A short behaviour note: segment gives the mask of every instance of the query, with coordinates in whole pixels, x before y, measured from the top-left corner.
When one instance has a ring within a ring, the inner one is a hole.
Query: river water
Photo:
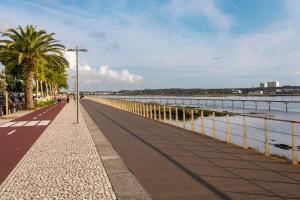
[[[300,103],[288,103],[288,112],[286,112],[286,104],[281,102],[271,103],[271,110],[269,110],[269,103],[263,102],[257,103],[257,109],[254,102],[245,102],[243,110],[242,102],[234,102],[233,108],[231,102],[225,100],[223,104],[219,101],[208,101],[202,100],[198,101],[199,98],[204,99],[228,99],[245,100],[249,99],[279,101],[300,101],[300,96],[260,97],[238,97],[234,96],[224,97],[183,97],[161,96],[134,96],[135,100],[143,102],[153,102],[162,104],[183,106],[188,107],[192,107],[218,111],[227,111],[237,113],[250,114],[256,116],[266,117],[278,119],[300,121]],[[284,156],[291,159],[292,157],[292,149],[284,149],[274,146],[281,144],[292,146],[292,123],[278,121],[268,120],[267,124],[269,132],[270,153],[276,155]],[[258,151],[263,153],[265,146],[264,142],[265,138],[264,131],[265,122],[264,119],[247,117],[248,146]],[[235,115],[230,117],[231,142],[241,146],[243,145],[243,117]],[[217,138],[226,141],[226,117],[216,117],[216,128]],[[206,135],[212,136],[212,117],[205,117],[204,121],[205,131]],[[300,160],[300,123],[295,124],[296,129],[298,152],[298,160]],[[196,132],[200,132],[201,126],[201,118],[195,118],[195,126]],[[131,98],[133,97],[119,96],[104,96],[111,98]],[[191,124],[189,120],[187,120],[187,128],[191,129]],[[178,122],[181,127],[183,122]]]

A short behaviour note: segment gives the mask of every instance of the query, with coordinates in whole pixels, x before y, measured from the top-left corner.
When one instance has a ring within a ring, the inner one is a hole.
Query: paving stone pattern
[[[64,108],[23,158],[18,165],[0,187],[0,200],[9,199],[106,199],[104,200],[116,199],[116,197],[104,167],[90,135],[87,127],[81,115],[80,116],[80,125],[75,124],[75,108],[74,103],[70,102]]]

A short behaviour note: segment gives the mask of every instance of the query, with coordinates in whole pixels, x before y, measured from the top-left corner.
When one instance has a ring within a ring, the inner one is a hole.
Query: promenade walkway
[[[281,161],[268,158],[252,150],[245,150],[233,145],[229,144],[179,128],[148,119],[89,100],[83,100],[82,104],[91,117],[99,128],[107,138],[128,168],[135,176],[145,189],[150,195],[152,199],[182,199],[186,200],[193,199],[197,200],[204,199],[300,199],[300,169],[286,162]]]
[[[0,186],[0,200],[25,199],[99,199],[110,200],[117,199],[111,184],[86,124],[80,114],[80,124],[75,124],[76,119],[74,101],[65,106],[59,114],[37,140],[27,153],[6,179]],[[27,134],[33,134],[28,132]]]

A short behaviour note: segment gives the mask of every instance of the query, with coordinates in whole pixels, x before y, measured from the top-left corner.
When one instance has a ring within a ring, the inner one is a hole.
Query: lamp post
[[[84,52],[88,51],[86,50],[88,49],[79,49],[77,45],[75,49],[67,49],[67,51],[75,51],[76,53],[76,95],[77,93],[76,97],[77,95],[76,99],[77,105],[76,104],[77,108],[77,125],[79,122],[79,77],[78,62],[78,53],[79,51]]]

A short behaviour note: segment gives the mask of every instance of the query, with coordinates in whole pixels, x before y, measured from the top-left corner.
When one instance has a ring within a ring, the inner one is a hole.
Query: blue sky
[[[155,88],[209,88],[232,87],[246,87],[257,86],[261,81],[279,80],[282,85],[300,85],[300,0],[147,0],[42,0],[0,0],[0,31],[19,25],[33,24],[42,29],[56,33],[56,37],[68,47],[80,46],[90,50],[80,55],[81,88],[85,90],[109,90]],[[66,53],[66,57],[70,62],[69,76],[74,76],[74,54]]]

